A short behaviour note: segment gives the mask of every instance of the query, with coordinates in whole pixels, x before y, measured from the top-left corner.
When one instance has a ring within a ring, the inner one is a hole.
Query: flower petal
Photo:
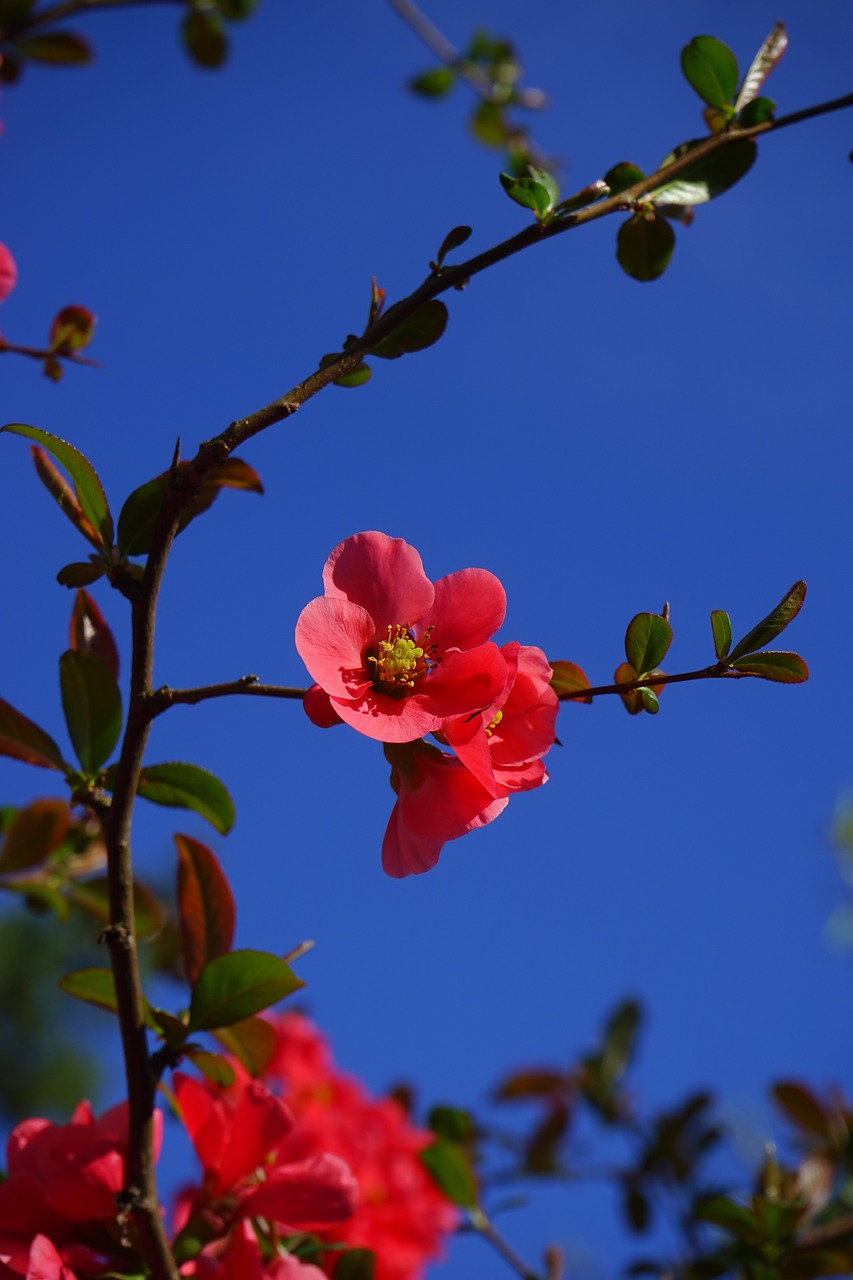
[[[504,589],[498,578],[487,570],[476,568],[469,568],[451,574],[435,582],[435,601],[428,614],[420,620],[424,626],[432,626],[440,655],[448,648],[471,649],[487,642],[503,623],[506,612],[506,597]]]
[[[432,607],[434,595],[433,585],[425,574],[420,556],[417,551],[402,539],[396,539],[376,530],[350,536],[333,550],[326,564],[323,576],[326,596],[342,598],[362,606],[371,616],[383,632],[388,624],[408,626]]]
[[[341,599],[317,597],[304,608],[297,622],[295,638],[297,649],[311,676],[333,698],[338,697],[351,700],[360,696],[370,683],[365,670],[365,649],[376,639],[376,629],[370,614],[360,606]]]

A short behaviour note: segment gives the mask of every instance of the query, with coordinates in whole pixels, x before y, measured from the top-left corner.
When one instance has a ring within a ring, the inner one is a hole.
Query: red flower
[[[17,267],[14,259],[10,251],[4,244],[0,243],[0,301],[3,301],[14,288],[17,280]]]
[[[298,1120],[291,1142],[297,1148],[335,1152],[347,1162],[358,1181],[359,1199],[353,1216],[341,1225],[316,1232],[321,1239],[373,1250],[377,1257],[376,1280],[418,1280],[426,1263],[440,1253],[444,1240],[458,1224],[458,1212],[432,1182],[417,1155],[434,1137],[413,1125],[396,1099],[371,1099],[359,1083],[335,1069],[327,1044],[310,1021],[299,1014],[289,1014],[272,1021],[278,1033],[278,1048],[264,1079],[280,1082],[284,1098]],[[329,1253],[322,1264],[333,1273],[336,1254]]]
[[[330,697],[332,709],[341,719],[369,737],[387,742],[409,742],[444,726],[450,719],[476,712],[491,704],[506,685],[506,664],[489,637],[501,625],[505,612],[505,595],[498,579],[483,569],[467,569],[433,583],[425,576],[419,554],[405,542],[374,531],[350,536],[332,551],[324,570],[325,595],[312,600],[301,613],[296,630],[296,646],[314,680]]]
[[[263,1258],[254,1231],[248,1222],[240,1222],[223,1249],[221,1241],[205,1248],[199,1256],[181,1267],[181,1275],[201,1280],[327,1280],[325,1273],[315,1266],[304,1262],[292,1254],[282,1254],[267,1262]]]
[[[398,797],[390,818],[382,846],[382,865],[387,874],[398,878],[427,871],[435,865],[445,843],[494,820],[508,804],[505,796],[497,798],[461,761],[444,753],[438,748],[420,740],[412,744],[386,746],[385,754],[392,766],[391,784]]]

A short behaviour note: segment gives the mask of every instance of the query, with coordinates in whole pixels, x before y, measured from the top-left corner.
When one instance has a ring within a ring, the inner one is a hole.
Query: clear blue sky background
[[[221,775],[234,793],[239,821],[228,840],[211,839],[232,878],[239,905],[238,944],[282,951],[309,937],[318,945],[301,964],[310,1006],[345,1065],[377,1090],[402,1077],[418,1082],[425,1099],[477,1103],[503,1071],[522,1062],[563,1063],[593,1040],[608,1009],[627,993],[641,996],[650,1014],[635,1079],[638,1096],[653,1109],[709,1084],[736,1109],[753,1153],[776,1131],[763,1091],[779,1075],[851,1085],[850,961],[825,947],[822,926],[841,894],[826,834],[838,796],[853,783],[849,746],[851,224],[853,115],[830,116],[764,140],[755,171],[681,230],[671,271],[650,286],[627,279],[614,263],[615,218],[561,238],[494,269],[451,298],[447,336],[431,351],[379,366],[367,388],[328,391],[242,451],[264,478],[266,497],[228,495],[177,543],[162,595],[156,680],[180,686],[257,673],[268,682],[305,683],[292,632],[332,546],[352,532],[376,527],[418,546],[431,577],[476,564],[498,574],[510,599],[503,637],[579,662],[596,683],[611,679],[629,617],[671,601],[675,640],[666,669],[689,670],[712,660],[708,610],[725,607],[743,632],[800,576],[809,582],[807,606],[785,637],[811,664],[809,685],[691,684],[665,692],[660,716],[629,719],[616,698],[562,709],[548,787],[515,799],[498,822],[447,847],[436,871],[396,883],[380,871],[379,846],[393,800],[380,747],[344,729],[320,733],[295,704],[244,699],[176,710],[155,725],[150,760],[191,759]],[[270,2],[235,35],[229,67],[207,75],[191,67],[175,42],[169,5],[82,23],[100,52],[95,66],[79,71],[33,70],[2,98],[3,238],[17,255],[21,281],[0,315],[8,340],[37,343],[60,304],[82,302],[98,313],[97,370],[71,369],[57,387],[23,359],[3,359],[3,420],[31,422],[76,443],[97,467],[116,511],[132,487],[166,468],[179,434],[185,451],[289,388],[365,322],[372,273],[394,300],[419,283],[447,230],[469,222],[477,252],[525,225],[497,183],[500,161],[466,136],[467,92],[437,106],[407,95],[403,82],[432,60],[387,5],[284,5]],[[749,5],[434,0],[428,12],[458,44],[479,24],[518,39],[530,82],[548,90],[553,106],[535,122],[540,146],[561,156],[567,193],[628,158],[648,170],[678,142],[703,132],[700,101],[679,75],[679,48],[700,32],[727,40],[744,69],[777,16],[787,19],[792,45],[767,89],[784,112],[849,92],[853,13],[841,0]],[[37,483],[24,442],[3,439],[0,519],[6,611],[0,638],[1,694],[64,740],[56,674],[72,599],[53,574],[86,550]],[[560,1188],[503,1225],[531,1258],[552,1239],[611,1268],[623,1254],[611,1199]],[[172,829],[210,839],[201,821],[148,807],[137,814],[138,871],[170,875]],[[50,790],[48,775],[2,762],[0,799],[9,803]],[[446,1280],[502,1272],[473,1242],[456,1244]],[[127,652],[125,604],[100,586],[95,593]]]

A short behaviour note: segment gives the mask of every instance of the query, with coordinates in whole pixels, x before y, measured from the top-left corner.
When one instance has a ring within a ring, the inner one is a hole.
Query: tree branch
[[[152,719],[172,707],[179,704],[194,705],[211,699],[237,695],[249,695],[273,698],[301,700],[308,691],[304,688],[290,687],[260,684],[257,675],[246,675],[235,680],[214,685],[185,689],[175,689],[165,686],[151,692],[146,698],[148,713]]]
[[[487,1240],[522,1280],[541,1280],[541,1277],[528,1266],[496,1229],[482,1209],[476,1207],[468,1211],[468,1216],[471,1227],[480,1235]]]
[[[622,694],[646,687],[659,687],[664,685],[710,678],[738,679],[745,678],[760,678],[755,672],[741,671],[727,666],[722,662],[702,669],[674,675],[654,674],[621,683],[584,688],[568,693],[557,694],[560,701],[581,701],[588,698],[611,694]]]
[[[101,367],[99,362],[73,353],[66,353],[20,345],[13,344],[0,337],[0,354],[7,352],[39,360],[65,360],[71,363],[97,368]]]
[[[30,32],[67,18],[103,10],[136,7],[149,7],[153,3],[161,3],[180,5],[184,0],[59,0],[61,1],[32,15],[16,31],[16,35]]]

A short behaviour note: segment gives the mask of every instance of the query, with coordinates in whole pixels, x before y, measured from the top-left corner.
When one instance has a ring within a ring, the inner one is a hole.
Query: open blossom
[[[124,1252],[115,1196],[127,1186],[128,1124],[126,1103],[114,1107],[96,1119],[87,1103],[81,1103],[68,1124],[61,1125],[35,1118],[24,1121],[13,1130],[8,1143],[8,1179],[0,1185],[0,1276],[44,1277],[48,1280],[68,1280],[78,1274],[99,1273]],[[158,1150],[163,1118],[156,1112],[156,1141]]]
[[[410,742],[445,726],[452,718],[477,713],[491,704],[506,686],[506,662],[490,638],[503,621],[506,604],[500,581],[484,569],[469,569],[450,574],[433,584],[425,575],[419,554],[407,543],[378,532],[365,532],[348,538],[332,551],[324,570],[325,595],[312,600],[301,613],[296,630],[296,646],[314,681],[328,694],[332,709],[342,720],[369,737],[385,742]]]
[[[439,1255],[444,1241],[458,1224],[458,1212],[432,1182],[417,1154],[434,1139],[430,1133],[415,1126],[395,1098],[371,1098],[360,1083],[336,1068],[325,1040],[310,1020],[296,1013],[270,1019],[277,1032],[277,1049],[263,1076],[268,1083],[278,1085],[297,1122],[291,1141],[296,1148],[332,1152],[344,1159],[358,1181],[359,1197],[353,1216],[338,1225],[314,1231],[323,1240],[373,1250],[376,1255],[376,1280],[418,1280],[427,1262]],[[322,1265],[333,1273],[336,1254],[325,1254]]]

